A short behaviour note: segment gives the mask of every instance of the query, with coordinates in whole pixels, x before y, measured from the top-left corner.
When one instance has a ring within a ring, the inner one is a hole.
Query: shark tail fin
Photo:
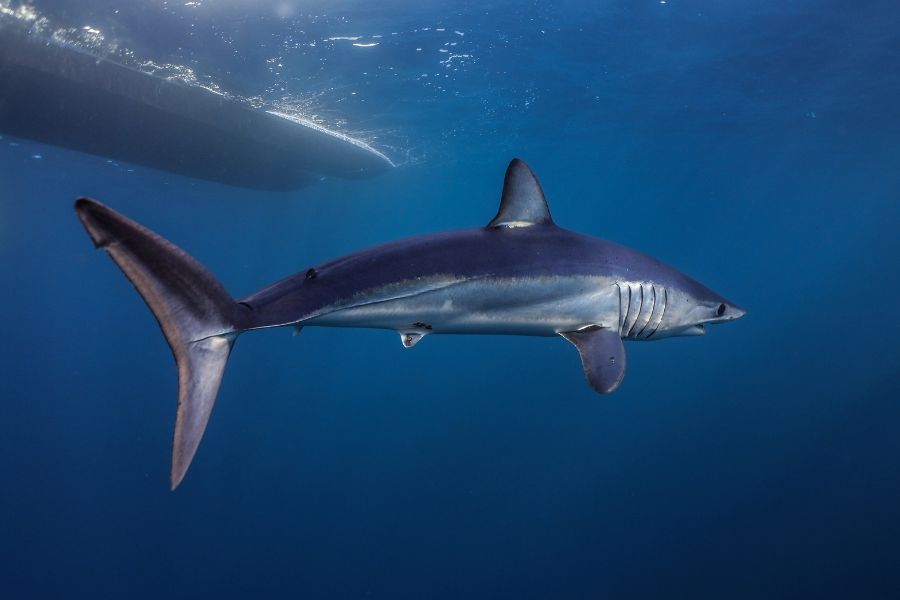
[[[156,318],[176,359],[179,379],[179,392],[171,471],[171,485],[173,490],[180,484],[196,452],[209,419],[234,340],[240,332],[241,308],[230,296],[220,282],[195,259],[160,236],[98,202],[81,197],[75,204],[76,213],[96,246],[105,250],[135,287]]]

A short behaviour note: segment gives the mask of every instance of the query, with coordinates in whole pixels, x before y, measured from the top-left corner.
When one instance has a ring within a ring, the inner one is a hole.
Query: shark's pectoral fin
[[[615,330],[594,325],[577,331],[560,333],[560,335],[576,346],[580,354],[586,378],[593,389],[601,394],[609,393],[616,389],[624,378],[626,359],[625,349],[619,333]]]
[[[518,158],[512,160],[506,172],[500,207],[496,216],[486,227],[491,228],[510,228],[525,227],[535,225],[553,225],[548,205],[540,184],[530,168]]]

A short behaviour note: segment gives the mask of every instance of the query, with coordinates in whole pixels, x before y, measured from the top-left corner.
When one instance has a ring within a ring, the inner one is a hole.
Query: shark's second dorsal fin
[[[540,184],[530,168],[522,160],[515,158],[511,162],[506,172],[500,207],[497,214],[487,227],[492,228],[511,228],[553,224],[548,205]]]

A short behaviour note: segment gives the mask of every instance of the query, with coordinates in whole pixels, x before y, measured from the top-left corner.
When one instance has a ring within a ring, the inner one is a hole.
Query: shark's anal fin
[[[615,330],[594,325],[586,328],[571,332],[563,332],[559,334],[577,347],[580,354],[586,378],[593,389],[600,394],[606,394],[616,389],[624,378],[626,362],[626,356],[624,346],[619,333]]]
[[[506,172],[500,206],[497,214],[487,226],[489,228],[510,228],[525,227],[535,225],[553,225],[548,205],[540,184],[530,168],[521,160],[517,158],[512,160]]]

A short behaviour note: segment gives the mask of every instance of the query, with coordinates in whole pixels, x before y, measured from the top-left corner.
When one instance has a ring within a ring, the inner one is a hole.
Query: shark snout
[[[736,305],[730,303],[726,305],[726,309],[724,313],[721,317],[721,321],[730,321],[739,319],[743,317],[747,313],[746,309]]]
[[[716,312],[716,316],[704,322],[701,326],[707,324],[717,324],[736,320],[741,318],[747,313],[746,309],[731,303],[721,303]]]

